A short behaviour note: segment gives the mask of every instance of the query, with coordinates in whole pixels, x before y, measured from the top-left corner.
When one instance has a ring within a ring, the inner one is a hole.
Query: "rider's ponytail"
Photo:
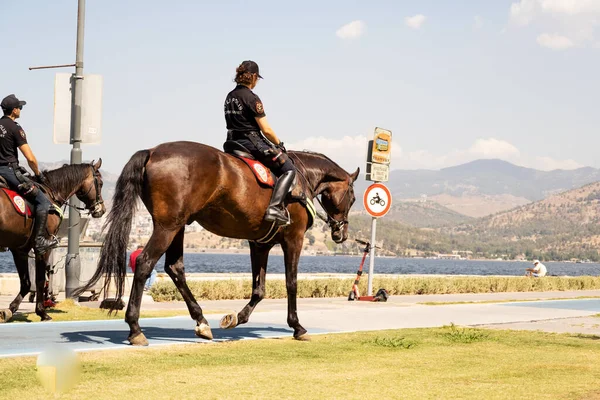
[[[251,85],[256,78],[252,75],[255,75],[249,71],[247,66],[246,63],[241,63],[236,69],[236,74],[235,79],[234,79],[236,83],[244,85]]]
[[[243,61],[235,70],[235,82],[240,85],[245,85],[249,86],[253,84],[257,80],[255,79],[262,78],[258,72],[258,65],[253,61]]]

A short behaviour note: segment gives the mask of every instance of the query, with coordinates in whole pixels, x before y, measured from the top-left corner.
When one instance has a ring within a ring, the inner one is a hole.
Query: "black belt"
[[[8,163],[4,162],[6,163],[0,163],[0,166],[10,166],[15,163],[10,162],[12,163]]]
[[[258,148],[261,146],[268,146],[268,144],[262,137],[259,132],[255,131],[236,131],[228,130],[228,140],[248,139],[254,146]]]

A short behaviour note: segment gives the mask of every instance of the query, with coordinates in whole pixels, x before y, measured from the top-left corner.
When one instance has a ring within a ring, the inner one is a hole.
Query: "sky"
[[[365,167],[367,141],[372,138],[375,126],[391,130],[393,135],[391,169],[438,169],[482,158],[500,158],[520,165],[544,170],[600,167],[597,100],[600,87],[600,34],[596,28],[600,15],[600,0],[390,1],[232,1],[86,0],[84,73],[103,75],[102,144],[83,146],[83,160],[103,158],[103,169],[117,174],[135,151],[169,141],[192,140],[221,148],[226,135],[223,108],[224,97],[232,89],[236,65],[247,58],[258,62],[263,78],[254,91],[262,99],[270,124],[288,149],[320,151],[350,171]],[[70,145],[53,144],[54,74],[74,72],[74,68],[28,71],[31,66],[74,63],[75,55],[77,0],[2,1],[2,53],[0,95],[15,94],[27,103],[19,120],[39,161],[52,162],[69,159]]]

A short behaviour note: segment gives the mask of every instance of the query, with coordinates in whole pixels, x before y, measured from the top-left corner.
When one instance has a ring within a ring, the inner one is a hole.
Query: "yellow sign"
[[[371,160],[373,163],[388,164],[390,163],[391,155],[391,131],[380,128],[375,128],[374,138],[373,143]]]

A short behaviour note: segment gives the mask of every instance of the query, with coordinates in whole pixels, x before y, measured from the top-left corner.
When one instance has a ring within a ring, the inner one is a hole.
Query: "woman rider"
[[[224,106],[225,117],[228,133],[227,140],[235,141],[247,148],[254,157],[272,170],[278,179],[273,190],[272,196],[264,218],[267,221],[283,225],[289,224],[289,217],[284,208],[284,200],[294,180],[296,173],[294,166],[285,153],[285,148],[268,123],[262,102],[257,95],[252,92],[261,76],[258,65],[253,61],[244,61],[237,67],[235,81],[238,85],[227,95]]]

